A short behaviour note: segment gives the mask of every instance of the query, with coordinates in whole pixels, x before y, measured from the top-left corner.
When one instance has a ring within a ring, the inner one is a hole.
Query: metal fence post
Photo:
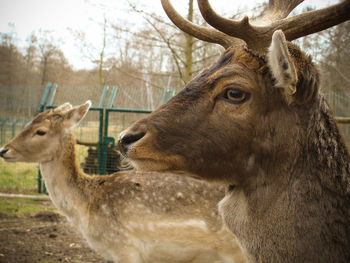
[[[44,91],[44,93],[41,102],[40,101],[39,111],[42,112],[44,111],[47,105],[49,105],[51,106],[52,103],[56,92],[57,86],[55,83],[53,86],[53,84],[49,82],[46,87]],[[46,188],[41,175],[40,168],[38,171],[38,177],[37,181],[38,187],[38,193],[42,193],[42,188],[43,190],[43,192],[46,193]],[[50,96],[48,102],[48,104],[46,104],[47,99],[50,94]],[[52,92],[51,92],[51,88],[53,88]]]
[[[38,189],[38,193],[42,193],[42,178],[41,173],[39,168],[38,171],[38,176],[37,183]]]
[[[51,89],[52,84],[49,82],[46,87],[44,91],[44,93],[42,99],[40,103],[39,110],[41,112],[43,112],[45,108],[45,104],[48,96]]]
[[[50,95],[47,102],[46,106],[52,106],[53,101],[58,87],[59,86],[55,83],[53,83]]]
[[[110,109],[114,106],[113,105],[114,100],[118,87],[119,86],[113,86],[113,89],[110,96],[107,106],[105,110],[104,123],[104,131],[102,147],[101,162],[101,174],[106,174],[108,152],[108,147],[114,147],[114,138],[112,138],[108,137],[109,114]]]
[[[104,88],[100,101],[100,103],[98,109],[100,114],[99,117],[99,130],[98,147],[97,151],[98,161],[98,166],[97,168],[98,174],[103,174],[102,161],[103,163],[103,146],[104,120],[104,105],[105,99],[107,95],[108,89],[109,89],[108,85],[105,85]]]
[[[168,95],[169,91],[167,87],[166,89],[165,87],[163,97],[161,103],[162,104],[166,102]]]

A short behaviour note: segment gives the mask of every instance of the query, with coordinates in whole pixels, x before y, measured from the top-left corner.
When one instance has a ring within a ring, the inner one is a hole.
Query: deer
[[[320,74],[311,57],[290,41],[320,31],[350,19],[350,0],[323,8],[286,18],[303,0],[270,0],[267,10],[261,17],[251,21],[246,15],[241,21],[228,19],[215,12],[207,0],[198,0],[199,9],[208,26],[199,26],[182,17],[168,0],[161,0],[164,10],[172,22],[181,30],[201,40],[221,45],[225,50],[214,64],[204,69],[187,84],[178,94],[147,117],[139,120],[120,133],[118,143],[123,153],[138,171],[169,172],[182,172],[182,176],[194,176],[210,183],[224,183],[228,192],[219,203],[219,211],[225,224],[235,236],[248,262],[350,262],[350,170],[349,153],[339,132],[333,113],[326,100],[321,88],[322,83]]]
[[[218,185],[214,186],[195,179],[188,179],[175,173],[166,173],[162,174],[154,172],[123,171],[108,175],[87,175],[79,167],[76,160],[74,129],[88,112],[91,102],[74,107],[68,103],[40,113],[15,137],[0,149],[0,155],[6,162],[38,162],[49,196],[53,203],[83,237],[92,248],[106,259],[118,263],[156,263],[171,262],[178,263],[187,262],[200,263],[204,262],[241,263],[245,261],[232,233],[223,224],[217,210],[217,203],[224,197],[225,187]]]

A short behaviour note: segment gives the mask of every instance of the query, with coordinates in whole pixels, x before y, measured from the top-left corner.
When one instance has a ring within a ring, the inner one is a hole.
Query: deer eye
[[[36,135],[43,136],[46,134],[46,131],[41,130],[37,130],[36,133]]]
[[[245,102],[249,97],[249,93],[240,90],[238,89],[230,88],[225,91],[224,97],[232,103],[237,104],[239,104]]]

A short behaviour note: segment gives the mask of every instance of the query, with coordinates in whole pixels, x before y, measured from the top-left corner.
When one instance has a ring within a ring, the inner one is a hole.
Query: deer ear
[[[284,89],[286,94],[285,94],[287,98],[291,99],[292,95],[296,94],[296,90],[298,79],[298,77],[296,69],[290,54],[288,50],[287,42],[283,33],[281,30],[278,30],[273,33],[271,45],[268,52],[268,65],[272,74],[275,79],[275,86]]]
[[[80,121],[84,118],[88,111],[91,106],[91,101],[89,100],[83,104],[79,106],[77,106],[71,109],[65,114],[64,119],[64,126],[67,128],[72,128],[78,125]]]
[[[63,104],[54,109],[54,112],[65,112],[71,109],[72,109],[72,105],[68,102],[67,102]]]

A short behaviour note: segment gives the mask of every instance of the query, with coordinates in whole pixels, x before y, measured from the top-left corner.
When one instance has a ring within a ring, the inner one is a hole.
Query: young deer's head
[[[91,101],[87,101],[86,103],[73,108],[71,104],[66,103],[56,108],[41,113],[36,116],[33,121],[27,124],[22,132],[20,133],[7,144],[0,149],[0,157],[9,162],[37,162],[42,163],[55,160],[64,149],[62,149],[62,140],[66,135],[71,133],[71,129],[77,125],[81,121],[88,111],[91,105]]]
[[[238,22],[223,18],[216,14],[209,5],[208,0],[197,0],[200,10],[205,20],[216,29],[197,26],[182,18],[173,8],[168,0],[162,0],[163,7],[171,20],[182,30],[202,40],[221,44],[226,50],[215,64],[204,70],[197,76],[174,98],[159,108],[148,117],[137,122],[122,133],[119,138],[119,144],[123,154],[131,160],[135,167],[141,170],[184,170],[207,179],[227,180],[231,183],[243,183],[260,169],[271,170],[278,167],[280,171],[290,168],[300,152],[304,151],[303,146],[307,145],[307,123],[314,111],[312,109],[320,102],[319,87],[319,75],[310,57],[301,52],[299,48],[287,41],[319,31],[349,19],[350,9],[350,0],[324,9],[308,12],[289,18],[285,18],[302,0],[286,1],[280,0],[270,1],[267,13],[258,21],[250,23],[247,17]]]

